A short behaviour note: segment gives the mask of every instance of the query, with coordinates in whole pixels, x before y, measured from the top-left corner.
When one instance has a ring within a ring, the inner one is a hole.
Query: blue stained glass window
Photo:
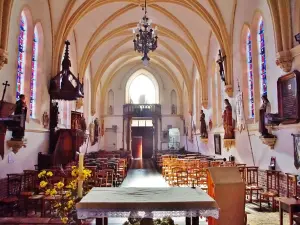
[[[36,104],[36,85],[37,71],[38,53],[38,32],[36,27],[35,26],[34,33],[32,51],[32,68],[30,84],[30,116],[31,118],[35,118]]]
[[[253,72],[252,53],[252,44],[250,31],[249,30],[247,37],[246,48],[247,56],[248,80],[248,88],[249,94],[248,92],[249,100],[249,116],[250,118],[254,118],[254,81]]]
[[[27,27],[27,23],[26,18],[24,14],[24,12],[21,13],[20,23],[19,27],[20,31],[18,39],[18,59],[17,72],[16,91],[16,97],[18,101],[20,94],[24,93],[24,76],[25,72],[26,52],[26,47]]]
[[[267,83],[266,68],[266,64],[265,47],[264,28],[264,24],[262,18],[261,18],[259,23],[258,42],[259,49],[260,73],[260,77],[261,95],[267,94]]]

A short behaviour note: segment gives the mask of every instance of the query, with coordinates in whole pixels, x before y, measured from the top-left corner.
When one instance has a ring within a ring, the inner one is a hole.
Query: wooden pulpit
[[[245,184],[242,179],[240,175],[239,171],[237,167],[212,167],[208,169],[208,193],[211,197],[215,199],[220,209],[220,215],[218,220],[213,219],[209,217],[209,225],[241,225],[245,224]]]
[[[4,101],[0,101],[0,139],[0,154],[3,159],[4,155],[4,145],[6,132],[8,124],[9,123],[13,120],[10,116],[14,113],[15,108],[15,104],[6,102]]]

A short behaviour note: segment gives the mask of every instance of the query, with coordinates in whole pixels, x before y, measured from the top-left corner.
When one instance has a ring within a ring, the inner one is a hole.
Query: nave
[[[163,177],[157,170],[152,159],[137,159],[133,160],[130,168],[127,174],[127,176],[124,180],[121,186],[122,187],[146,187],[150,188],[157,187],[169,187],[169,186]],[[112,218],[107,221],[109,221],[109,225],[113,225],[122,224],[127,220],[125,219],[114,219]],[[175,223],[176,224],[181,225],[185,225],[185,218],[173,218]],[[204,219],[198,224],[202,225],[206,225],[207,224]]]

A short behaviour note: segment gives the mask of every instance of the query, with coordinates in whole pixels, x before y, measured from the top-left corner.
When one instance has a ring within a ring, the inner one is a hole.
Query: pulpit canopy
[[[51,79],[50,84],[50,88],[49,92],[52,99],[55,100],[66,100],[71,101],[76,100],[79,98],[84,98],[83,85],[84,84],[79,81],[79,76],[75,77],[73,73],[70,71],[71,63],[70,59],[69,58],[69,48],[70,42],[66,40],[65,45],[65,51],[64,58],[62,62],[62,69],[56,76]]]

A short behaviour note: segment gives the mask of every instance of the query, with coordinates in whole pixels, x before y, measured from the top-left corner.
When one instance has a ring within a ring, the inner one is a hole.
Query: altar
[[[96,225],[104,224],[107,225],[107,217],[128,218],[134,218],[138,217],[149,218],[161,218],[166,216],[175,217],[186,217],[186,224],[199,224],[199,217],[210,217],[218,219],[219,215],[219,208],[215,200],[200,188],[182,187],[149,188],[148,188],[120,187],[116,188],[93,188],[76,206],[78,219],[87,219],[96,218]]]

